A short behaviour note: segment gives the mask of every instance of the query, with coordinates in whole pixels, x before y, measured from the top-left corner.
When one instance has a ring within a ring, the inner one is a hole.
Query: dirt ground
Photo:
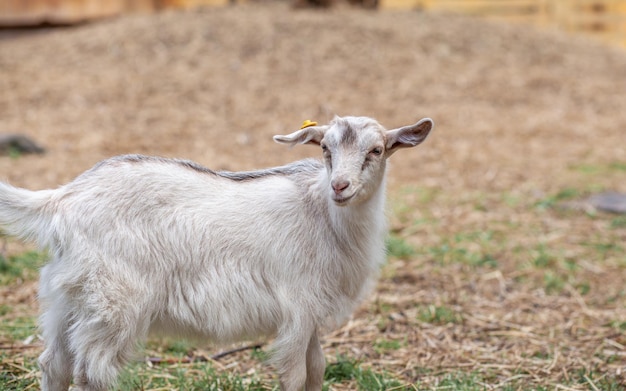
[[[616,218],[577,211],[540,210],[571,188],[579,198],[599,190],[626,191],[626,51],[579,36],[452,15],[411,12],[379,12],[351,9],[293,10],[283,3],[265,4],[136,15],[42,33],[13,35],[0,39],[0,133],[25,133],[48,148],[43,156],[0,157],[0,179],[35,190],[62,185],[103,158],[118,154],[138,153],[191,159],[211,168],[235,170],[265,167],[320,154],[316,148],[285,148],[272,142],[271,135],[292,132],[307,118],[324,123],[336,115],[370,115],[389,128],[409,124],[427,116],[435,119],[435,131],[419,149],[400,152],[392,158],[389,188],[392,232],[415,248],[440,248],[448,239],[469,232],[493,232],[498,245],[467,239],[467,250],[491,246],[499,266],[494,269],[477,269],[455,264],[443,268],[432,251],[421,251],[411,260],[394,259],[385,271],[378,291],[347,327],[326,338],[327,355],[344,350],[371,365],[394,373],[406,383],[436,385],[445,373],[460,370],[491,374],[484,384],[491,390],[521,377],[531,385],[585,389],[595,380],[578,388],[570,382],[576,370],[598,369],[600,375],[626,385],[626,337],[609,324],[626,324],[624,229]],[[581,268],[555,295],[542,285],[547,272],[520,268],[523,259],[537,259],[543,249],[553,249],[557,260],[577,260]],[[415,321],[423,306],[446,306],[464,314],[464,321],[429,326]],[[385,355],[372,349],[373,342],[382,336],[408,340],[406,347]],[[11,287],[14,302],[31,303],[35,288],[31,285],[21,294]],[[585,244],[593,240],[616,247],[597,255]],[[583,297],[577,287],[584,277],[592,293]],[[596,357],[604,351],[617,352],[609,359]],[[437,223],[427,227],[415,223],[426,219]],[[19,251],[19,245],[10,242],[8,251]],[[382,302],[393,310],[380,310]]]

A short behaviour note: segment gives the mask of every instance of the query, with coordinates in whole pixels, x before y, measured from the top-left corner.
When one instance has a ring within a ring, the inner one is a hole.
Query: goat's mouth
[[[353,193],[353,194],[347,196],[339,195],[335,195],[333,196],[333,200],[336,204],[340,206],[344,206],[348,204],[351,199],[353,199],[356,194],[357,193]]]

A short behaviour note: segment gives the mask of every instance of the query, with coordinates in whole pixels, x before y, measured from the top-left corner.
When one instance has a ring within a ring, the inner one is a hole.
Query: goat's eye
[[[382,148],[378,147],[375,148],[370,151],[371,154],[378,156],[382,154]]]
[[[327,145],[323,144],[321,144],[322,151],[325,152],[328,150],[328,149]]]

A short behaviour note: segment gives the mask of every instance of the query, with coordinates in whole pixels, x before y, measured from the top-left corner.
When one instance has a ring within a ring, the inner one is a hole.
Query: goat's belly
[[[227,291],[225,292],[214,292],[210,295],[196,296],[188,292],[170,295],[151,323],[150,332],[159,334],[208,339],[219,344],[272,336],[276,333],[279,312],[277,304],[272,302],[270,298],[260,293],[254,296],[247,296],[245,302],[242,297]]]

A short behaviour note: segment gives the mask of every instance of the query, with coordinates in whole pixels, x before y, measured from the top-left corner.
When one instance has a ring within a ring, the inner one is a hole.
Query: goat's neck
[[[385,207],[385,184],[384,177],[379,186],[370,198],[358,204],[339,207],[329,198],[329,212],[333,234],[338,254],[344,262],[339,263],[338,276],[343,294],[352,300],[359,298],[372,287],[370,278],[377,273],[380,266],[385,258],[384,241],[386,230]]]

